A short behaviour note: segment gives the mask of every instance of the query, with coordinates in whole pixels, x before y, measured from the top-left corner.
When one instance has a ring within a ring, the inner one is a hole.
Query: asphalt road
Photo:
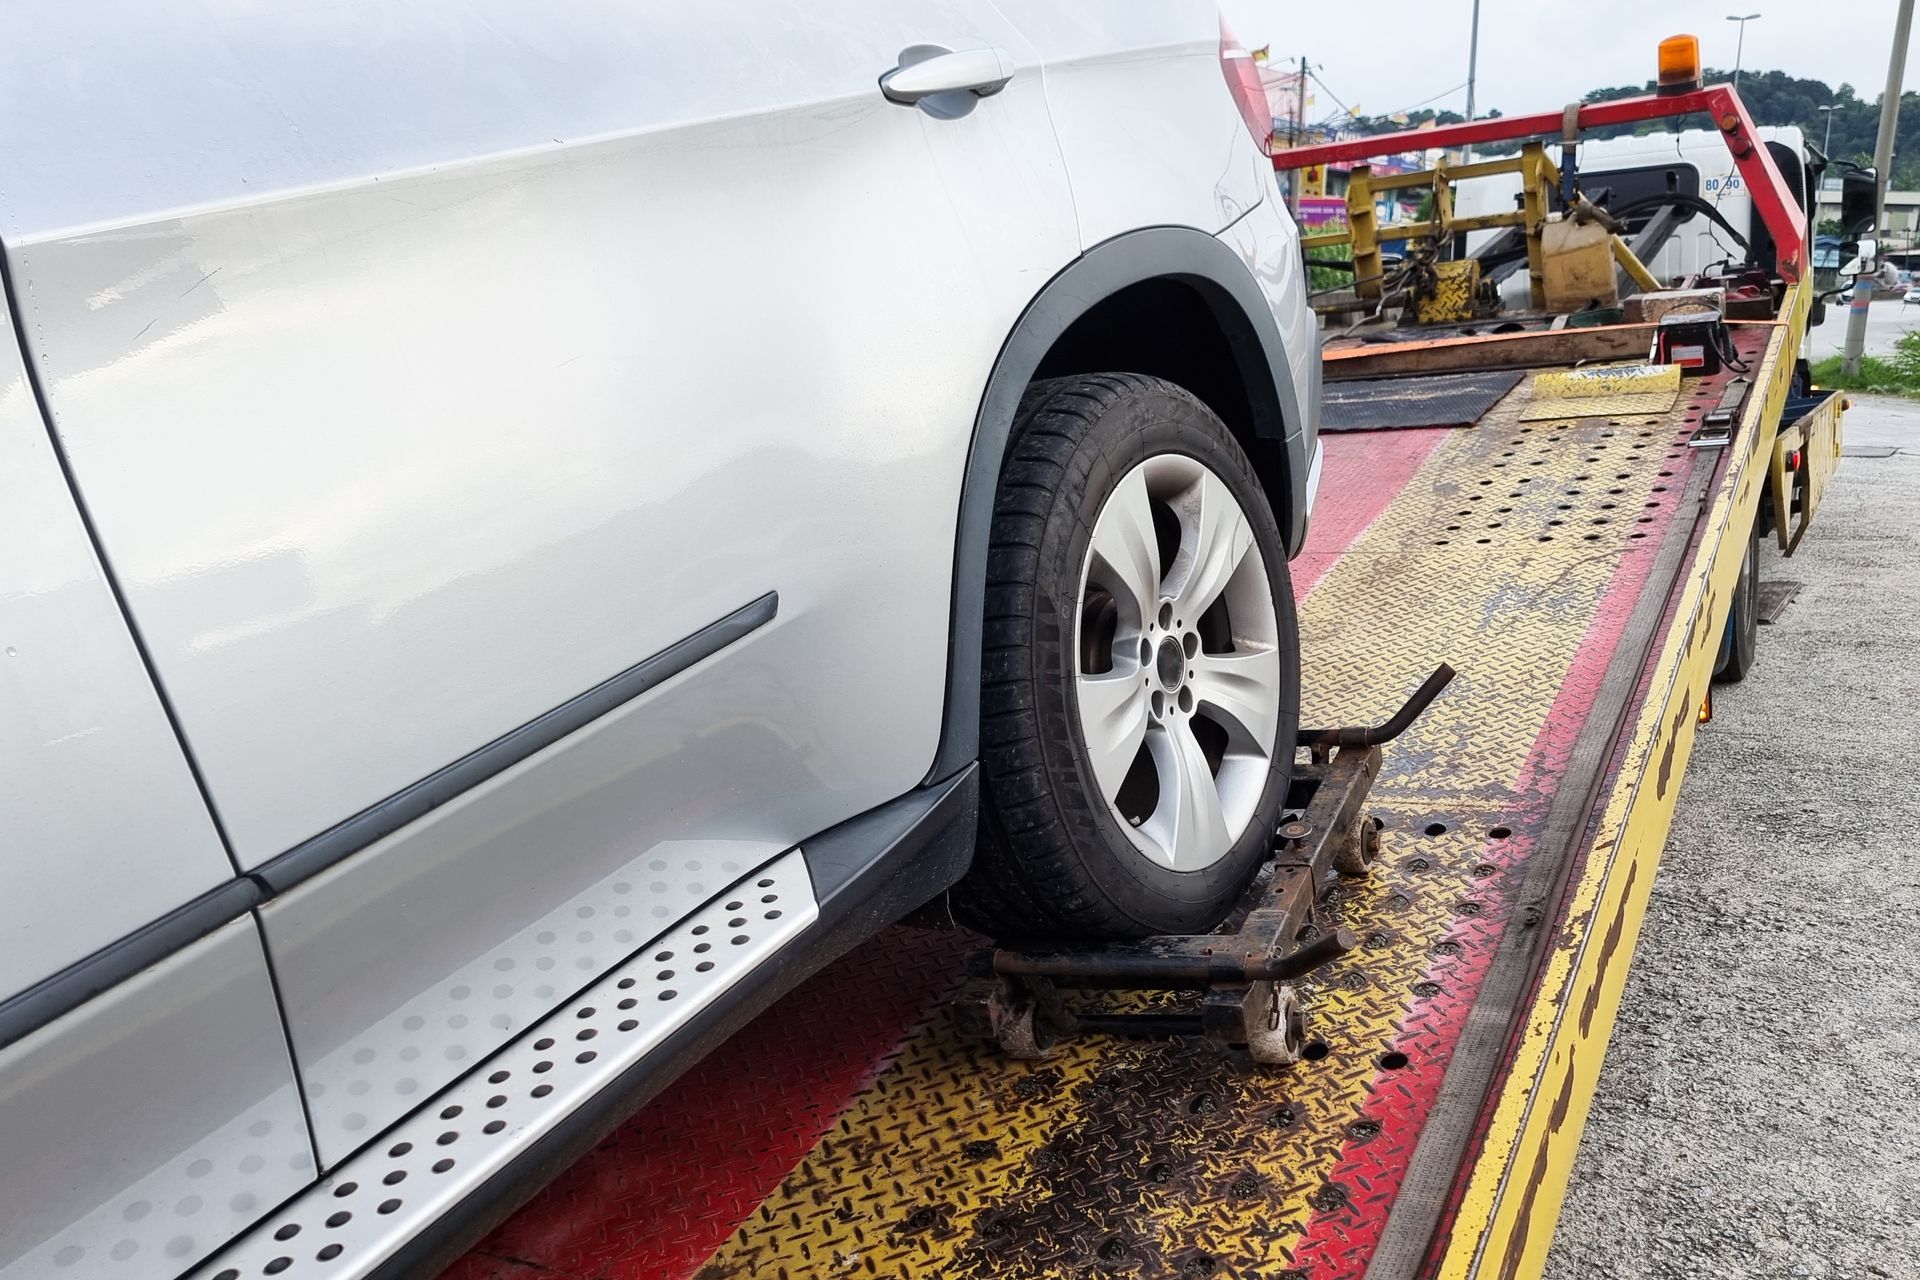
[[[1896,339],[1910,328],[1920,326],[1920,302],[1909,306],[1899,299],[1873,301],[1870,305],[1864,354],[1884,356],[1891,353]],[[1828,302],[1825,323],[1812,331],[1812,359],[1816,361],[1830,356],[1843,354],[1848,311],[1845,297]]]
[[[1745,684],[1720,688],[1686,778],[1546,1273],[1553,1280],[1647,1277],[1813,1277],[1823,1280],[1920,1277],[1920,787],[1920,403],[1858,397],[1846,423],[1849,449],[1899,450],[1888,457],[1847,456],[1813,530],[1790,562],[1768,548],[1761,577],[1805,583],[1781,621],[1760,631],[1757,664]]]

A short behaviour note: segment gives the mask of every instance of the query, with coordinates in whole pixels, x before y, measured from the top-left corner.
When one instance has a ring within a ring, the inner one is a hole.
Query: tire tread
[[[1137,937],[1155,931],[1111,901],[1090,876],[1075,843],[1106,838],[1091,826],[1091,814],[1072,812],[1078,779],[1053,776],[1041,738],[1046,729],[1034,689],[1044,674],[1037,670],[1032,640],[1038,622],[1051,612],[1036,583],[1049,521],[1063,487],[1090,474],[1101,453],[1088,443],[1104,417],[1130,398],[1165,397],[1187,402],[1213,422],[1212,413],[1186,390],[1162,379],[1126,373],[1104,373],[1035,382],[1019,404],[995,509],[987,562],[987,612],[982,643],[981,760],[987,800],[982,809],[980,849],[970,876],[955,890],[954,906],[961,919],[1000,937],[1091,938]],[[1249,476],[1252,468],[1223,426],[1218,432]]]

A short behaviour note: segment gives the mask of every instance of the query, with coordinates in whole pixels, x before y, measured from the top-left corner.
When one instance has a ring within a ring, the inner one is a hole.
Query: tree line
[[[1793,76],[1778,70],[1742,71],[1738,92],[1757,125],[1797,125],[1814,147],[1824,146],[1827,135],[1827,116],[1818,108],[1830,105],[1839,108],[1832,113],[1830,158],[1870,166],[1878,127],[1881,94],[1870,100],[1861,98],[1851,84],[1841,83],[1836,90],[1821,80]],[[1920,94],[1902,93],[1891,186],[1910,189],[1920,184]],[[1645,85],[1602,88],[1584,95],[1583,102],[1599,102],[1653,92],[1655,84],[1649,80]],[[1595,131],[1597,137],[1658,130],[1659,124],[1636,128],[1622,127],[1605,132]],[[1706,82],[1731,81],[1730,72],[1707,70]]]
[[[1853,85],[1842,82],[1836,90],[1821,80],[1793,76],[1778,70],[1742,70],[1739,93],[1757,125],[1798,125],[1814,147],[1822,146],[1827,136],[1827,117],[1818,108],[1829,105],[1839,108],[1832,113],[1830,158],[1870,165],[1879,122],[1879,94],[1870,100],[1860,97]],[[1920,93],[1903,93],[1891,186],[1906,189],[1920,188]],[[1456,111],[1424,109],[1393,117],[1360,115],[1342,122],[1339,130],[1368,136],[1415,128],[1430,120],[1439,125],[1461,123],[1465,118]],[[1584,94],[1582,101],[1592,103],[1652,93],[1656,86],[1651,80],[1644,84],[1601,88]],[[1671,127],[1671,122],[1654,122],[1589,131],[1590,138],[1662,131]],[[1731,81],[1731,72],[1709,69],[1705,73],[1706,82]],[[1494,109],[1483,114],[1490,117],[1502,114]]]

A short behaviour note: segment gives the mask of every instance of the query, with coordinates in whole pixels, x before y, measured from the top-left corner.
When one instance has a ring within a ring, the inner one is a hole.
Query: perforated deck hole
[[[504,1166],[514,1154],[630,1067],[751,968],[763,962],[817,917],[810,880],[798,852],[783,855],[660,938],[640,941],[640,953],[545,1019],[389,1133],[192,1274],[192,1280],[254,1280],[264,1275],[294,1280],[363,1273],[389,1254],[394,1242],[439,1216]],[[661,990],[657,956],[691,948],[697,938],[731,922],[727,945],[688,971],[673,972],[674,987]],[[616,997],[644,981],[656,990],[655,1001]],[[471,1112],[486,1112],[486,1122],[473,1129],[450,1124]],[[381,1187],[381,1198],[353,1200],[363,1186]],[[764,910],[760,920],[744,914],[750,896]],[[562,1056],[551,1053],[563,1038],[575,1046]],[[328,1234],[325,1246],[305,1238],[317,1230]],[[309,1249],[287,1252],[296,1238]]]

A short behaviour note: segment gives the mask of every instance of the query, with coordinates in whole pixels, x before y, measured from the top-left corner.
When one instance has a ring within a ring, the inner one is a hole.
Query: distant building
[[[1886,236],[1898,243],[1911,243],[1920,238],[1920,190],[1889,190],[1886,199]],[[1816,195],[1816,222],[1828,219],[1838,220],[1840,209],[1840,182],[1838,178],[1824,178]]]

